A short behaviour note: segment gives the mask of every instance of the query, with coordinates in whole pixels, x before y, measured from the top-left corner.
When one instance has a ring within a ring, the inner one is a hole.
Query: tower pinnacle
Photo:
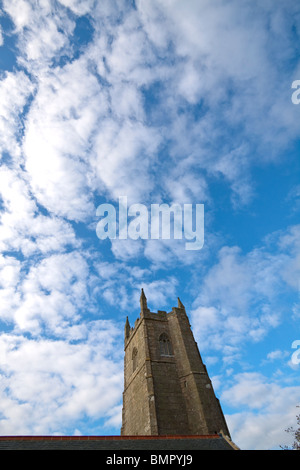
[[[127,315],[125,326],[125,338],[128,338],[130,333],[130,324],[128,318],[128,317]]]
[[[181,301],[179,297],[177,298],[178,300],[178,308],[185,309],[185,308]]]
[[[144,292],[143,288],[141,289],[140,304],[141,308],[141,312],[147,311],[149,310],[147,304],[147,299]]]

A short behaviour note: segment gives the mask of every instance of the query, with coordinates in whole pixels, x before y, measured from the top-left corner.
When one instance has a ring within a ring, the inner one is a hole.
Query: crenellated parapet
[[[136,329],[139,326],[141,319],[146,318],[155,321],[168,321],[167,315],[168,316],[173,314],[184,313],[186,317],[185,308],[178,296],[178,303],[177,307],[173,307],[171,313],[163,310],[159,310],[156,312],[151,312],[147,304],[147,300],[144,291],[142,287],[140,298],[140,308],[141,306],[140,316],[135,321],[134,326],[131,326],[129,321],[128,316],[126,317],[125,330],[125,344],[130,340]]]

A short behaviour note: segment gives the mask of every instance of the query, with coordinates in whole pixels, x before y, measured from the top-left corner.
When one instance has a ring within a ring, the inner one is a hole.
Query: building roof
[[[217,435],[178,436],[174,435],[170,436],[0,436],[0,450],[90,450],[152,450],[166,450],[237,450],[235,444],[222,434]]]

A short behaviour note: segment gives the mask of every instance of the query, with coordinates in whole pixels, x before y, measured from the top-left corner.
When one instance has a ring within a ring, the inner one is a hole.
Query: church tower
[[[225,435],[230,436],[220,404],[214,393],[213,387],[195,341],[185,309],[178,297],[178,307],[173,307],[172,312],[159,311],[155,314],[149,310],[146,297],[142,288],[140,300],[141,311],[133,329],[130,325],[127,316],[125,328],[124,386],[121,435],[202,435],[218,433],[222,431]]]

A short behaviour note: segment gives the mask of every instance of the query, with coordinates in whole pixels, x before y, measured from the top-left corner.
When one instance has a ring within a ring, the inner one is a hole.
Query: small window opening
[[[133,372],[136,370],[138,362],[138,352],[137,348],[134,348],[133,351],[132,356]]]
[[[161,357],[162,356],[171,356],[173,355],[171,343],[168,337],[164,332],[159,338],[160,350]]]

